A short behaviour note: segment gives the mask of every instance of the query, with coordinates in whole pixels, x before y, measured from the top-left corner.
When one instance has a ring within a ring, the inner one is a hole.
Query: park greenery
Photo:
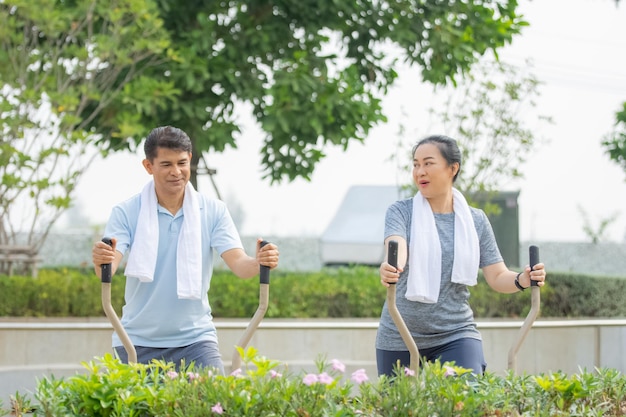
[[[582,369],[577,373],[567,374],[560,371],[527,375],[485,373],[477,377],[451,363],[424,364],[417,373],[409,369],[398,369],[394,378],[379,378],[360,369],[345,373],[345,365],[335,359],[317,358],[316,368],[295,372],[286,365],[262,356],[251,346],[238,352],[242,355],[242,368],[226,375],[218,375],[189,364],[177,370],[172,363],[154,362],[147,365],[123,365],[109,354],[84,363],[84,371],[65,378],[45,376],[38,380],[34,392],[15,392],[8,405],[0,403],[0,415],[23,416],[261,416],[459,416],[509,417],[518,416],[626,416],[626,376],[612,368]],[[277,271],[273,272],[266,318],[336,318],[379,317],[386,289],[379,284],[377,268],[354,266],[329,268],[309,273]],[[99,282],[90,267],[42,269],[37,276],[0,276],[0,317],[84,317],[103,316]],[[626,290],[626,279],[553,272],[541,292],[541,318],[625,317],[626,313],[622,295]],[[216,318],[250,318],[258,306],[259,280],[239,280],[228,270],[217,269],[208,295]],[[472,304],[476,318],[519,318],[529,314],[530,291],[513,294],[496,294],[480,278],[479,284],[471,288]],[[122,271],[113,276],[112,300],[116,310],[121,311],[124,289]]]
[[[485,59],[513,41],[527,23],[517,12],[517,0],[459,2],[455,1],[301,1],[252,2],[241,0],[180,2],[172,0],[35,0],[0,0],[0,179],[0,244],[16,244],[18,233],[26,232],[26,243],[40,249],[57,218],[72,205],[76,185],[94,157],[118,151],[134,151],[152,127],[169,123],[188,131],[194,142],[194,176],[211,165],[204,157],[238,145],[240,112],[248,112],[265,133],[260,159],[266,180],[277,183],[310,177],[329,146],[348,150],[351,143],[365,142],[372,127],[387,121],[380,102],[396,79],[399,64],[419,67],[424,82],[448,88],[463,101],[432,113],[462,139],[465,151],[474,157],[466,190],[493,189],[506,176],[517,177],[522,160],[511,161],[511,155],[525,155],[535,144],[532,130],[517,123],[514,103],[531,102],[539,87],[531,73],[514,79],[515,70],[495,61],[500,77],[486,77]],[[417,375],[399,368],[397,377],[376,379],[359,370],[347,376],[342,363],[320,359],[316,371],[297,375],[250,349],[242,353],[245,368],[223,377],[192,366],[178,371],[171,364],[123,365],[109,355],[85,364],[86,372],[66,379],[42,378],[34,395],[16,393],[9,410],[0,403],[0,414],[53,416],[252,415],[319,416],[395,416],[424,415],[484,416],[626,416],[626,378],[614,369],[581,370],[579,374],[493,375],[474,376],[452,364],[426,364]],[[341,268],[312,273],[274,275],[268,317],[378,317],[385,295],[374,268]],[[89,269],[43,269],[36,277],[0,276],[0,316],[101,317],[100,283]],[[626,280],[554,273],[542,291],[543,317],[606,317],[626,315],[621,297]],[[236,280],[229,272],[216,271],[209,295],[216,317],[249,317],[257,306],[258,282]],[[529,292],[512,295],[493,294],[483,282],[472,290],[472,305],[478,318],[524,316],[529,308]],[[609,157],[626,170],[626,105],[616,116],[615,130],[603,139]],[[118,275],[112,291],[117,312],[123,303],[123,276]],[[496,147],[503,163],[495,164],[479,151]],[[496,138],[496,144],[483,141],[486,136]],[[505,93],[495,100],[488,92]]]
[[[397,68],[407,65],[419,69],[422,81],[438,88],[445,105],[429,109],[451,135],[459,138],[470,168],[461,189],[473,192],[496,190],[501,183],[521,176],[523,159],[536,144],[535,127],[519,124],[520,105],[532,105],[540,84],[531,74],[498,62],[498,50],[513,42],[527,24],[515,0],[486,1],[306,2],[292,0],[261,4],[239,0],[217,2],[203,1],[181,3],[171,0],[117,0],[105,3],[89,0],[7,0],[0,2],[0,123],[2,134],[0,145],[0,244],[25,244],[40,249],[58,218],[73,205],[75,188],[94,157],[114,151],[134,151],[152,126],[174,124],[189,132],[194,143],[192,184],[198,173],[212,173],[206,158],[238,144],[241,114],[251,115],[265,135],[260,157],[266,180],[276,183],[309,177],[330,146],[347,150],[352,142],[364,142],[373,126],[387,121],[380,103],[397,78]],[[626,169],[625,109],[617,112],[615,129],[602,142],[610,158]]]
[[[380,285],[377,268],[361,266],[329,268],[314,272],[273,271],[269,294],[269,303],[265,318],[379,318],[385,296],[385,287]],[[37,277],[25,276],[0,276],[0,317],[104,317],[101,302],[101,284],[90,268],[56,268],[40,270]],[[597,277],[565,272],[551,272],[549,280],[541,291],[541,318],[593,318],[626,317],[626,306],[621,298],[626,291],[626,278]],[[208,294],[214,318],[250,318],[256,311],[259,301],[259,280],[241,280],[228,270],[215,270]],[[530,308],[530,291],[511,294],[495,293],[480,276],[478,285],[471,288],[471,305],[477,319],[526,317]],[[120,270],[113,278],[111,289],[112,306],[121,313],[124,300],[124,277]]]
[[[0,244],[27,244],[39,249],[56,220],[72,204],[73,192],[81,176],[98,152],[97,141],[104,139],[104,133],[96,125],[116,124],[116,134],[127,135],[123,116],[110,110],[110,106],[120,101],[127,102],[126,117],[131,117],[131,106],[141,103],[158,107],[161,96],[173,98],[173,86],[166,80],[147,77],[143,74],[147,68],[175,58],[156,6],[151,1],[127,0],[104,2],[79,0],[70,2],[50,0],[12,0],[0,2],[0,128],[2,138],[0,142]],[[24,234],[23,242],[17,242],[18,233]]]
[[[199,168],[209,168],[203,156],[236,146],[241,127],[236,116],[247,111],[266,134],[260,156],[266,179],[274,183],[309,177],[329,146],[347,150],[351,142],[364,142],[371,128],[386,121],[380,102],[397,77],[396,69],[399,64],[419,67],[423,81],[435,85],[456,85],[483,58],[497,55],[497,49],[511,43],[527,24],[517,12],[517,0],[459,2],[451,1],[351,2],[303,2],[298,0],[264,3],[242,1],[202,1],[181,3],[171,0],[117,0],[105,3],[92,0],[6,0],[0,3],[0,58],[4,64],[0,69],[0,127],[2,131],[0,175],[0,244],[17,244],[19,232],[24,243],[40,249],[56,219],[72,204],[77,183],[95,155],[135,149],[151,128],[165,124],[180,126],[192,136],[194,150],[192,183]]]
[[[323,156],[325,147],[336,146],[347,150],[351,141],[363,142],[373,126],[386,120],[380,101],[397,78],[396,68],[401,62],[417,67],[424,81],[438,86],[453,83],[483,57],[510,43],[527,23],[516,13],[517,1],[476,1],[468,3],[451,1],[331,2],[290,0],[270,3],[241,1],[215,2],[202,1],[184,4],[171,0],[158,0],[157,4],[170,40],[179,60],[148,70],[150,75],[160,79],[165,72],[179,91],[176,100],[166,102],[166,107],[140,111],[142,126],[150,127],[166,122],[183,127],[194,140],[194,155],[235,146],[240,127],[236,119],[238,109],[243,104],[265,134],[261,153],[262,167],[267,178],[273,182],[298,178],[308,179]],[[109,146],[117,149],[126,138],[110,136]],[[139,142],[144,135],[134,135],[133,140]]]
[[[278,362],[258,355],[255,349],[251,347],[240,351],[245,365],[227,375],[217,375],[208,369],[196,369],[192,365],[177,369],[171,364],[156,361],[148,365],[123,365],[109,354],[84,364],[86,371],[62,380],[44,376],[33,395],[19,392],[12,400],[13,416],[33,415],[50,417],[57,416],[244,416],[342,417],[471,416],[497,417],[530,416],[622,416],[626,414],[626,377],[614,369],[581,370],[579,374],[569,375],[559,372],[534,375],[517,375],[511,372],[501,376],[490,373],[478,376],[451,363],[426,363],[419,371],[397,368],[394,377],[374,377],[362,369],[346,373],[346,365],[335,359],[318,358],[317,369],[294,373]]]

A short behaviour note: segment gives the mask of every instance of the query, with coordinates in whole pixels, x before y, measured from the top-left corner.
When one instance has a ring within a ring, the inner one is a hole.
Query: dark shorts
[[[148,364],[154,359],[175,363],[177,371],[181,369],[181,365],[189,365],[193,362],[196,368],[202,367],[207,368],[213,368],[221,374],[224,374],[224,369],[217,342],[211,341],[201,341],[187,346],[170,348],[159,348],[135,346],[138,363]],[[118,356],[123,363],[128,363],[128,356],[124,346],[116,346],[115,350]]]
[[[420,358],[420,362],[424,361],[433,362],[438,359],[442,364],[446,362],[453,362],[458,366],[468,369],[472,369],[475,374],[481,374],[485,371],[486,367],[481,340],[469,338],[463,338],[441,346],[433,348],[419,350]],[[399,360],[402,367],[410,367],[410,351],[392,351],[376,349],[376,355],[378,372],[379,376],[384,375],[393,376]]]

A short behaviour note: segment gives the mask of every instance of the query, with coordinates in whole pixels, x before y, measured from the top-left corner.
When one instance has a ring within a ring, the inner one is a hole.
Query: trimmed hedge
[[[278,270],[272,272],[267,318],[374,318],[379,316],[387,291],[379,282],[378,269],[370,267],[325,268],[318,272],[286,272]],[[95,317],[104,315],[101,305],[101,284],[90,269],[57,268],[40,270],[37,277],[15,276],[0,276],[0,317]],[[541,317],[558,318],[568,317],[605,318],[626,317],[626,303],[621,302],[626,290],[626,279],[589,276],[550,272],[547,283],[541,290]],[[209,296],[215,318],[250,318],[258,307],[259,279],[241,280],[226,270],[215,270]],[[525,317],[530,307],[530,291],[513,294],[500,294],[490,289],[483,279],[479,279],[479,284],[471,289],[471,304],[477,318],[508,318]],[[111,299],[116,312],[122,312],[125,276],[118,272],[113,279]]]

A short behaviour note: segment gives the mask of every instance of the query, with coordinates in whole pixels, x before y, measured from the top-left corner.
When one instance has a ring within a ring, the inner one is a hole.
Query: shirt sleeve
[[[503,261],[503,258],[501,254],[490,222],[484,211],[477,209],[473,209],[472,211],[478,235],[480,247],[480,260],[479,267],[482,268]]]
[[[408,231],[410,226],[412,205],[411,201],[401,200],[402,201],[397,201],[388,207],[385,217],[385,227],[384,238],[394,235],[400,236],[401,237],[408,241]]]
[[[211,242],[211,246],[220,256],[224,252],[231,249],[239,248],[243,249],[243,245],[241,239],[231,215],[225,204],[222,201],[205,198],[205,214],[207,217],[206,221],[210,226],[208,229],[208,235],[203,237]]]
[[[133,241],[140,207],[140,196],[138,195],[115,206],[112,210],[104,230],[104,236],[111,238],[117,239],[116,250],[125,255],[131,246]]]

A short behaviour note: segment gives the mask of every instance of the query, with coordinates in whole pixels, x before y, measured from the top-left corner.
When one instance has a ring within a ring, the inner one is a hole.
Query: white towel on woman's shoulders
[[[202,260],[201,225],[199,199],[197,193],[191,184],[187,183],[183,203],[183,224],[179,235],[177,247],[177,293],[179,299],[200,299],[202,288]],[[153,180],[143,187],[141,194],[141,206],[133,243],[125,270],[125,275],[130,278],[136,278],[143,282],[152,282],[156,265],[159,240],[159,232],[157,199]]]
[[[409,257],[409,273],[405,297],[410,300],[425,303],[434,303],[438,302],[441,280],[442,260],[441,247],[433,213],[427,199],[419,192],[413,198],[410,252]],[[477,284],[477,275],[480,258],[480,251],[478,238],[470,208],[461,192],[453,188],[453,206],[455,215],[454,232],[454,260],[452,272],[452,282],[473,286]]]

